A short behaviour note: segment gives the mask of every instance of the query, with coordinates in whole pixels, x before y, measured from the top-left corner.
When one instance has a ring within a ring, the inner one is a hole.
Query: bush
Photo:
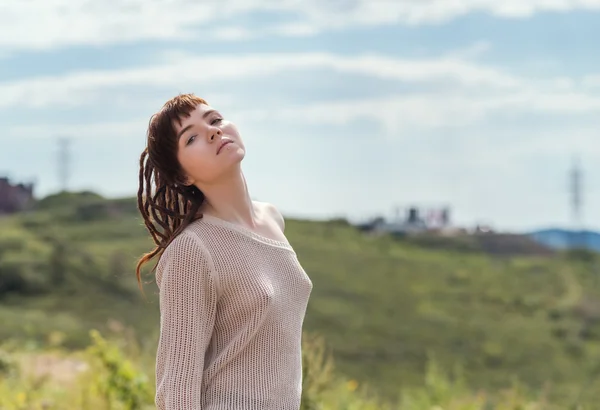
[[[122,405],[125,410],[136,410],[144,408],[147,405],[153,404],[153,394],[150,386],[149,379],[143,372],[139,371],[133,363],[125,357],[123,353],[116,344],[109,342],[101,336],[98,331],[92,330],[90,333],[93,343],[88,351],[96,361],[101,368],[99,374],[102,376],[96,378],[98,391],[105,399],[109,403],[111,408],[116,405]]]
[[[47,210],[58,209],[71,206],[93,202],[97,202],[103,199],[100,195],[90,191],[76,192],[64,192],[49,195],[37,201],[35,209],[40,210]]]
[[[38,273],[34,266],[29,263],[24,263],[20,261],[0,260],[0,295],[11,293],[15,293],[27,295],[38,294],[48,290],[49,286],[49,281],[45,276]]]
[[[128,356],[117,340],[108,340],[96,331],[92,329],[90,346],[82,351],[67,354],[50,346],[43,350],[12,352],[8,355],[0,349],[0,410],[33,409],[90,410],[102,409],[141,410],[154,408],[154,389],[149,375],[153,370],[153,361],[148,360],[145,373],[143,365],[144,358],[133,355]],[[516,384],[506,390],[491,394],[470,391],[464,381],[460,367],[449,373],[440,368],[432,355],[429,360],[424,379],[420,386],[402,389],[399,403],[385,403],[369,393],[368,389],[335,373],[333,360],[328,353],[322,338],[317,335],[305,334],[303,338],[303,388],[301,410],[550,410],[567,409],[563,406],[553,406],[542,398],[533,400]],[[3,369],[14,369],[17,361],[21,371],[8,371]],[[57,369],[66,370],[72,374],[61,374]],[[583,407],[571,407],[578,410],[587,410]]]

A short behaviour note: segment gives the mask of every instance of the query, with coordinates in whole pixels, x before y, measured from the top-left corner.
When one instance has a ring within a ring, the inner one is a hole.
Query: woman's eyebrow
[[[178,133],[177,138],[179,140],[183,134],[191,128],[195,124],[190,124],[185,127]],[[203,120],[204,119],[214,112],[216,112],[216,110],[212,109],[207,111],[202,115]]]

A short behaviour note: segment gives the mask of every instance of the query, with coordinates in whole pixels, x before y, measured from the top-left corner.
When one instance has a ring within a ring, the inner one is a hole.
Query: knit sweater
[[[265,237],[243,227],[209,215],[205,215],[187,227],[165,250],[157,266],[156,275],[160,305],[160,333],[156,361],[156,407],[161,410],[299,410],[302,390],[302,364],[301,345],[302,327],[307,305],[312,289],[312,282],[301,266],[290,243]]]

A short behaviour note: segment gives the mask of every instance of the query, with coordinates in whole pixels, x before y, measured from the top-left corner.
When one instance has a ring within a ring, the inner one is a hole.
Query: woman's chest
[[[291,251],[280,249],[276,249],[271,252],[263,253],[258,257],[234,258],[226,263],[217,264],[216,268],[219,278],[220,298],[226,302],[235,301],[235,305],[242,309],[251,309],[257,306],[285,306],[295,302],[303,304],[307,301],[312,289],[312,282],[302,267],[295,254]]]

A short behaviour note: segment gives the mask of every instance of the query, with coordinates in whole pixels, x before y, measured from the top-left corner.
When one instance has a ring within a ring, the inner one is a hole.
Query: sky
[[[600,54],[596,45],[600,35],[600,0],[201,0],[102,0],[0,0],[0,173],[15,182],[35,182],[35,194],[40,197],[59,191],[61,163],[67,165],[69,190],[93,190],[108,197],[136,196],[139,156],[144,147],[148,120],[168,98],[188,91],[202,97],[238,126],[248,151],[242,165],[253,198],[275,204],[286,216],[309,218],[344,217],[359,221],[378,215],[392,217],[395,207],[450,207],[453,224],[470,227],[483,223],[503,231],[526,231],[540,228],[573,226],[568,173],[577,157],[583,172],[581,224],[600,230]],[[65,163],[59,156],[59,138],[69,139],[69,160]]]

